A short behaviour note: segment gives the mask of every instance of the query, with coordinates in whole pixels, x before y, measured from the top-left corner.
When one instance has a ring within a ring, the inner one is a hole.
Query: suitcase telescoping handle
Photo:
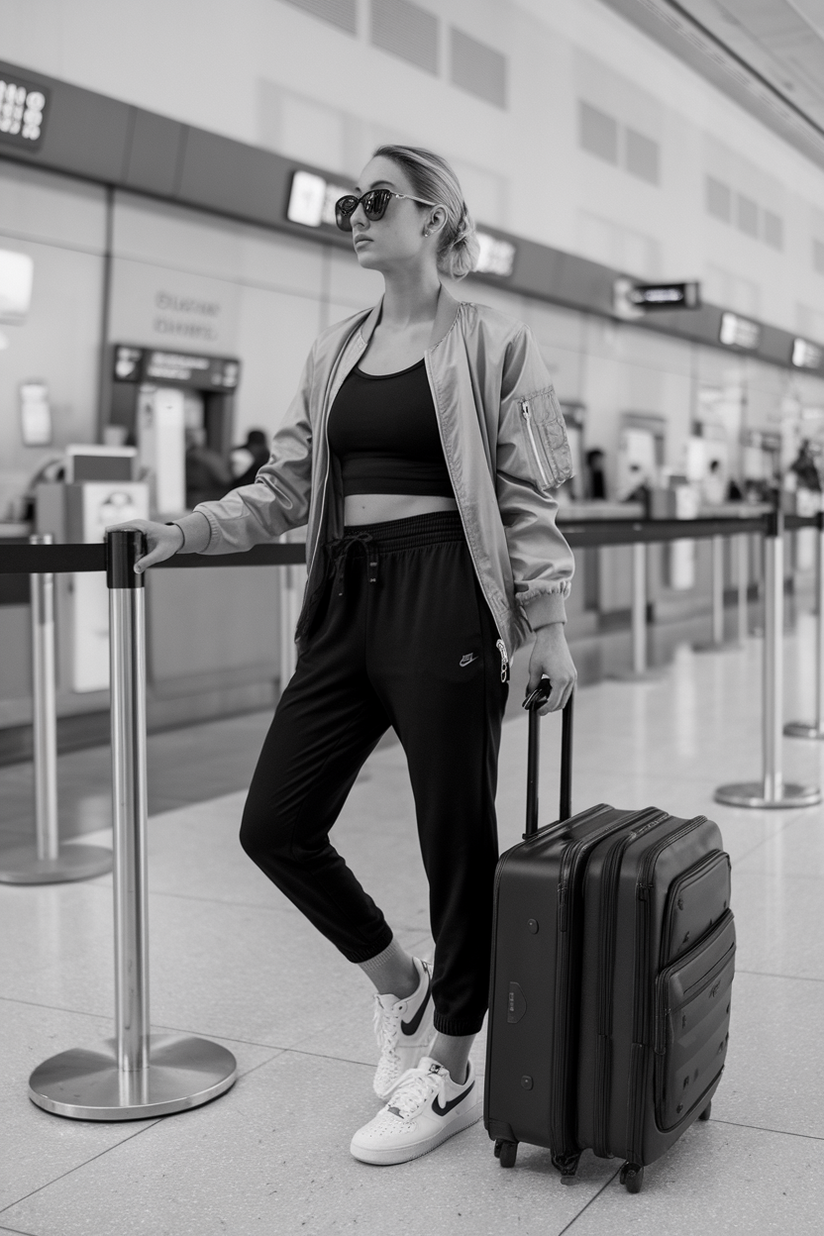
[[[539,803],[538,796],[540,751],[539,747],[540,721],[538,710],[549,698],[551,686],[548,678],[543,678],[537,688],[527,696],[523,704],[529,715],[526,818],[525,839],[537,833]],[[568,819],[571,813],[572,743],[574,690],[562,711],[561,764],[559,822]]]

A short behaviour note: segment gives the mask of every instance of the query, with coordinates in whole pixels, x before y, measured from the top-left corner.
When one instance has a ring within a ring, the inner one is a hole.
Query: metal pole
[[[30,1075],[29,1098],[49,1112],[78,1119],[118,1121],[165,1115],[198,1106],[224,1093],[236,1079],[236,1060],[226,1049],[205,1039],[175,1035],[151,1036],[149,1018],[146,833],[145,616],[144,576],[134,574],[134,563],[145,548],[143,533],[113,530],[107,536],[107,581],[110,591],[110,658],[112,705],[112,772],[114,817],[115,1021],[116,1037],[99,1053],[74,1048],[44,1062]]]
[[[109,848],[78,843],[60,846],[58,820],[55,667],[54,576],[51,572],[30,575],[33,698],[32,702],[35,827],[35,843],[19,846],[0,852],[0,882],[20,884],[37,884],[80,880],[106,873],[112,869],[112,854]],[[31,545],[50,545],[54,538],[49,534],[30,536]]]
[[[790,722],[783,728],[786,736],[819,739],[824,739],[824,666],[824,513],[819,512],[817,516],[818,543],[816,586],[816,653],[815,718],[813,722]]]
[[[784,782],[781,762],[783,678],[783,618],[784,596],[783,547],[783,514],[777,506],[770,518],[764,544],[765,624],[763,664],[763,703],[762,722],[763,774],[761,782],[739,783],[720,787],[715,794],[716,801],[738,807],[786,808],[816,805],[822,800],[819,787],[808,787]]]
[[[746,643],[748,632],[748,580],[749,566],[748,562],[749,550],[749,537],[746,533],[735,537],[737,548],[737,607],[738,629],[738,643],[742,646]]]
[[[724,646],[724,542],[721,536],[712,537],[712,643],[718,647]]]
[[[632,667],[634,675],[645,676],[647,668],[647,640],[646,603],[647,599],[646,574],[646,545],[642,542],[637,542],[632,547],[632,597],[631,620],[632,648]]]

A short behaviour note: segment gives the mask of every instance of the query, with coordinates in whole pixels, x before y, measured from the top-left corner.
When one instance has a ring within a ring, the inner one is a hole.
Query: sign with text
[[[239,381],[240,361],[234,358],[224,358],[201,355],[180,351],[147,349],[117,343],[114,349],[114,363],[113,376],[116,381],[134,383],[151,383],[159,385],[185,386],[193,389],[229,392],[234,391]]]
[[[724,311],[722,315],[719,336],[719,340],[724,346],[736,347],[749,350],[756,350],[759,346],[761,335],[761,328],[759,324],[729,311]]]
[[[801,338],[794,338],[791,356],[791,362],[794,367],[815,370],[821,369],[824,365],[824,346],[818,345]]]
[[[637,319],[649,312],[671,309],[699,309],[701,305],[700,284],[696,281],[688,281],[650,284],[637,282],[623,275],[614,281],[613,290],[613,302],[616,315],[627,320]]]
[[[39,147],[43,134],[51,92],[45,87],[20,77],[17,73],[6,72],[0,66],[0,143],[7,143],[33,151]]]

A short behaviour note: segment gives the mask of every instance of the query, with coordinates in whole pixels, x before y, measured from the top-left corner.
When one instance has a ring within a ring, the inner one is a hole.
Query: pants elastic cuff
[[[348,961],[357,964],[371,960],[389,947],[393,939],[392,929],[387,925],[384,931],[376,942],[363,946],[356,950],[348,949],[340,949]]]
[[[450,1036],[459,1037],[478,1034],[482,1028],[485,1014],[481,1014],[480,1017],[459,1019],[449,1019],[442,1016],[436,1011],[434,1017],[434,1027],[436,1032]]]

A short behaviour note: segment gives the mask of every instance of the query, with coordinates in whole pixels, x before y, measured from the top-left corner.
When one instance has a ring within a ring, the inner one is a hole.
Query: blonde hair
[[[415,195],[440,205],[446,210],[447,218],[441,233],[437,254],[439,270],[453,279],[461,279],[475,270],[480,250],[474,223],[468,211],[457,176],[446,160],[428,149],[398,145],[382,145],[375,150],[373,157],[385,157],[397,163],[406,173],[412,185]]]

